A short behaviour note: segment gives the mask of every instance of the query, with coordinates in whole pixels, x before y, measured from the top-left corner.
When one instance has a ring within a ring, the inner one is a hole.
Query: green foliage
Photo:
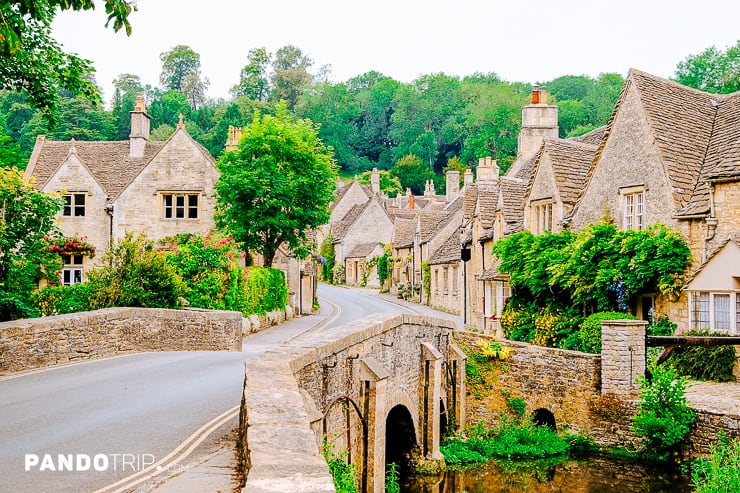
[[[573,339],[583,319],[573,307],[561,308],[554,308],[546,307],[542,308],[533,303],[516,303],[516,299],[513,303],[508,303],[502,315],[500,321],[502,329],[507,339],[531,343],[547,347],[564,347],[570,349],[578,349],[578,345]]]
[[[329,467],[337,493],[358,493],[357,478],[357,472],[355,468],[347,462],[348,452],[337,452],[334,448],[328,441],[324,440],[322,444],[322,453]]]
[[[391,174],[400,181],[402,187],[411,189],[412,194],[417,195],[421,195],[424,193],[426,181],[434,177],[434,173],[430,170],[428,166],[424,164],[420,157],[411,154],[407,154],[399,159],[395,166],[391,171]]]
[[[514,412],[515,416],[518,418],[523,416],[526,410],[526,402],[521,398],[514,398],[506,400],[507,407]]]
[[[512,305],[532,303],[538,307],[563,308],[581,305],[586,312],[601,311],[625,311],[636,294],[647,291],[658,291],[669,296],[678,294],[683,284],[684,271],[690,264],[690,251],[679,233],[659,224],[645,230],[618,230],[613,224],[599,224],[590,226],[575,234],[567,232],[534,236],[531,232],[522,232],[498,241],[492,250],[501,260],[501,271],[510,273],[510,284],[515,288]]]
[[[219,210],[215,221],[221,228],[231,232],[244,249],[255,250],[263,255],[265,266],[270,266],[280,244],[286,244],[298,257],[307,254],[309,246],[305,231],[326,224],[329,219],[329,203],[334,199],[333,190],[336,171],[331,152],[317,137],[316,126],[308,120],[296,120],[288,114],[285,106],[278,106],[276,116],[255,114],[252,123],[244,128],[239,147],[234,151],[225,153],[217,164],[221,174],[216,186]]]
[[[425,296],[427,300],[430,300],[431,290],[431,267],[428,260],[424,260],[421,265],[422,273],[422,284]]]
[[[389,464],[388,463],[387,467],[385,479],[385,493],[400,493],[400,486],[399,481],[400,477],[397,463],[393,462]]]
[[[83,283],[70,286],[57,286],[47,287],[33,293],[32,300],[42,315],[47,316],[57,315],[87,311],[91,310],[91,300],[93,296],[92,284],[88,283]]]
[[[740,90],[740,41],[734,46],[727,47],[725,51],[721,51],[714,46],[710,47],[698,54],[689,56],[683,61],[678,63],[675,73],[674,78],[678,83],[704,91],[715,93],[728,94]]]
[[[384,246],[384,252],[382,256],[378,258],[377,268],[377,272],[379,280],[381,292],[383,290],[386,282],[389,278],[390,273],[392,269],[391,259],[392,255],[390,244]]]
[[[539,310],[534,304],[522,305],[516,307],[512,304],[508,304],[501,316],[500,321],[503,332],[507,339],[516,341],[529,342],[534,339],[536,332],[535,321]]]
[[[670,365],[675,368],[679,375],[695,379],[719,382],[727,382],[736,380],[733,371],[736,361],[735,347],[730,345],[709,347],[701,346],[688,346],[675,349],[669,361]],[[724,333],[712,332],[708,330],[695,330],[680,334],[688,336],[721,337],[728,335]]]
[[[685,394],[687,383],[685,378],[677,376],[675,369],[658,365],[650,368],[653,380],[649,380],[643,376],[637,377],[640,384],[640,400],[638,404],[638,412],[633,418],[633,429],[638,437],[643,437],[644,454],[660,460],[668,460],[672,454],[680,449],[682,442],[696,420],[696,413],[689,407]]]
[[[62,204],[59,198],[39,191],[23,176],[23,172],[14,167],[6,168],[0,167],[0,321],[35,316],[37,312],[30,300],[32,292],[36,289],[39,280],[43,277],[54,278],[61,265],[59,256],[49,250],[48,236],[56,234],[55,217]]]
[[[95,102],[100,102],[99,90],[90,76],[94,71],[91,62],[69,53],[64,52],[61,46],[51,35],[51,25],[58,10],[94,10],[94,2],[90,0],[55,0],[15,1],[3,2],[0,26],[0,88],[25,92],[33,105],[42,110],[50,122],[56,121],[56,114],[61,92],[65,90],[88,98]],[[114,31],[124,27],[128,35],[132,30],[127,17],[136,8],[132,2],[123,0],[105,0],[105,8],[109,24],[112,20]]]
[[[601,325],[601,321],[606,320],[613,320],[636,319],[632,315],[621,312],[598,312],[591,315],[585,319],[579,331],[579,337],[581,350],[588,353],[601,354],[601,338],[602,332]]]
[[[567,453],[569,449],[569,443],[558,435],[555,431],[543,426],[536,426],[530,419],[524,418],[512,420],[502,413],[499,426],[489,430],[481,423],[467,430],[467,438],[460,436],[453,437],[445,440],[440,444],[440,450],[448,464],[457,465],[483,462],[487,459],[492,457],[508,459],[533,459],[561,455]]]
[[[399,179],[386,170],[379,170],[379,179],[380,191],[387,195],[389,197],[393,197],[399,194],[403,194],[404,190]],[[371,184],[371,179],[372,171],[366,171],[359,175],[358,179],[358,183],[367,185]]]
[[[284,309],[286,305],[288,293],[286,281],[284,273],[278,269],[255,267],[250,267],[246,273],[245,297],[242,312],[246,314],[256,314],[260,315],[271,311]]]
[[[695,488],[695,493],[726,493],[740,491],[740,440],[736,438],[731,441],[723,434],[719,435],[718,442],[711,447],[708,459],[698,459],[691,464],[691,472],[692,484]]]
[[[325,282],[334,283],[333,272],[335,265],[335,250],[333,242],[333,236],[330,235],[326,238],[325,238],[320,246],[320,255],[325,259],[325,263],[322,266],[322,278]]]
[[[177,308],[181,306],[181,298],[184,286],[174,267],[167,260],[166,256],[155,249],[153,243],[143,235],[135,236],[129,233],[123,238],[115,242],[102,259],[102,267],[93,270],[88,273],[88,281],[92,293],[90,305],[92,309],[121,306],[136,307]]]
[[[668,336],[673,335],[677,327],[676,323],[672,323],[667,317],[660,317],[647,327],[647,334],[653,336]]]

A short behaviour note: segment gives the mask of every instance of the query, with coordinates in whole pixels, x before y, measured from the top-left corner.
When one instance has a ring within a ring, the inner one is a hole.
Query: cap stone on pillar
[[[495,160],[489,156],[484,158],[480,158],[477,169],[477,184],[494,184],[499,182],[500,169]]]

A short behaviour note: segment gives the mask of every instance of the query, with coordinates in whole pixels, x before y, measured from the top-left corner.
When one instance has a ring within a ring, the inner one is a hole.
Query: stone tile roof
[[[587,176],[598,148],[596,145],[579,143],[561,139],[544,141],[544,151],[549,154],[558,190],[563,203],[574,204],[584,189]]]
[[[717,117],[711,143],[707,152],[704,177],[707,180],[711,180],[740,177],[740,92],[725,97],[718,108]]]
[[[46,140],[41,136],[37,139],[38,153],[33,154],[28,166],[36,180],[35,184],[39,189],[43,188],[54,174],[65,161],[71,152],[75,152],[81,161],[86,167],[112,200],[118,197],[123,190],[129,185],[164,146],[167,142],[158,142],[150,141],[146,142],[143,158],[129,158],[130,145],[128,141],[100,141],[96,142],[80,141],[56,141]]]
[[[414,238],[416,230],[417,221],[414,219],[397,218],[394,223],[392,242],[393,247],[398,248],[406,248],[411,247],[414,243]]]
[[[422,211],[419,216],[420,243],[425,243],[429,241],[443,228],[452,220],[456,217],[456,213],[462,211],[464,203],[463,197],[458,197],[451,202],[444,205],[443,210],[437,210],[429,206]]]
[[[506,177],[501,178],[501,191],[503,202],[503,216],[506,223],[504,234],[507,235],[521,231],[523,227],[524,203],[527,190],[529,185],[529,181],[520,178]]]
[[[372,254],[373,250],[378,246],[377,242],[373,243],[367,243],[358,245],[344,258],[366,258]]]
[[[500,189],[500,182],[493,184],[478,184],[478,204],[481,227],[487,229],[492,227],[498,205]]]
[[[601,142],[606,134],[607,125],[605,125],[580,136],[572,137],[565,140],[587,144],[594,145],[598,146]]]
[[[460,231],[457,227],[436,251],[430,256],[429,263],[433,265],[436,264],[440,264],[458,262],[461,260],[461,252]]]
[[[464,189],[464,206],[463,219],[468,220],[473,217],[475,212],[478,195],[478,184],[469,184]]]
[[[363,204],[356,204],[345,214],[343,218],[332,225],[332,234],[334,242],[342,241],[350,228],[361,215],[363,212],[369,205],[373,201],[369,200]]]

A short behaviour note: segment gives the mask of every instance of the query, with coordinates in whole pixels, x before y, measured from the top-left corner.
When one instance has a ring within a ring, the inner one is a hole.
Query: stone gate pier
[[[335,489],[320,450],[324,441],[337,453],[346,452],[348,461],[356,466],[361,491],[383,492],[386,463],[411,460],[417,464],[444,461],[438,449],[440,438],[450,427],[463,428],[465,418],[465,355],[449,341],[454,324],[451,320],[413,315],[373,315],[343,326],[309,334],[247,363],[240,426],[240,445],[247,471],[245,492],[329,492]]]

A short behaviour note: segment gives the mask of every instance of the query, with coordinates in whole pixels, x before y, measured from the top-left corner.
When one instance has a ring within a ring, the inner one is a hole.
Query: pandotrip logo
[[[151,454],[131,454],[127,453],[99,454],[92,455],[79,453],[80,454],[25,454],[24,463],[24,471],[29,472],[33,471],[44,472],[105,472],[110,471],[135,473],[143,470],[155,463],[155,456]]]

